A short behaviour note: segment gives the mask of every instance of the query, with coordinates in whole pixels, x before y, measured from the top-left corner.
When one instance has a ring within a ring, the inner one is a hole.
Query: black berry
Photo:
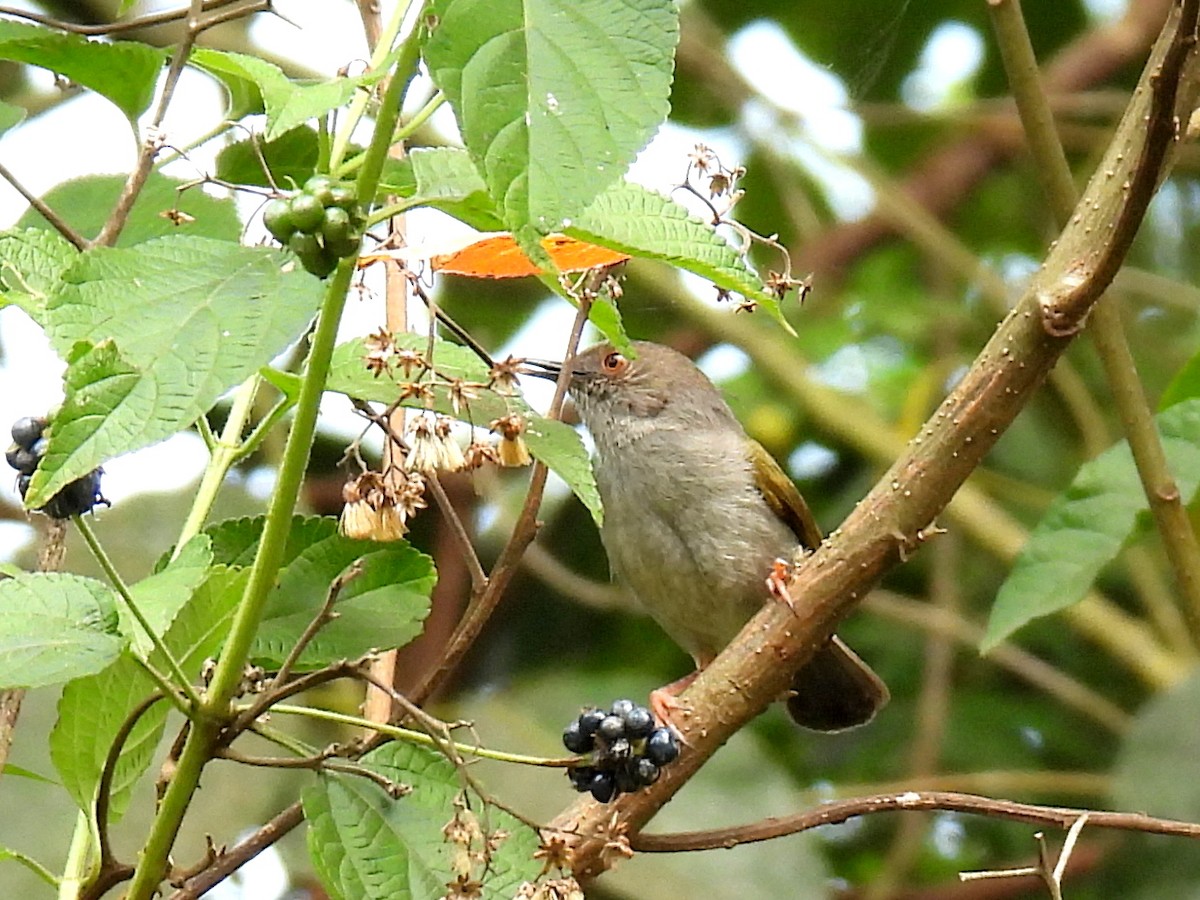
[[[11,431],[12,437],[15,443],[22,448],[29,449],[41,436],[46,424],[45,419],[30,417],[24,417],[17,420],[13,425]]]
[[[587,737],[592,737],[605,717],[605,713],[598,709],[593,708],[584,711],[577,720],[582,734]]]
[[[646,741],[645,752],[645,757],[654,764],[661,767],[671,762],[679,756],[679,748],[677,740],[673,732],[668,728],[661,727],[654,730]]]
[[[639,786],[648,786],[654,783],[658,778],[660,774],[660,768],[647,758],[643,757],[636,760],[633,771],[634,776]]]
[[[631,700],[625,699],[619,699],[612,704],[610,711],[611,715],[620,717],[623,719],[632,711],[636,708],[635,704]]]
[[[562,740],[567,750],[573,753],[580,754],[590,752],[594,746],[594,742],[591,736],[583,733],[580,726],[580,720],[577,719],[569,724],[563,733]]]
[[[653,731],[655,723],[651,712],[643,707],[636,707],[624,716],[625,734],[632,739],[646,737]]]
[[[615,796],[617,788],[614,775],[610,772],[596,772],[591,779],[589,790],[595,800],[602,803],[607,803]]]
[[[6,460],[10,466],[23,475],[31,475],[38,465],[38,457],[28,448],[13,443],[6,452]]]
[[[597,734],[604,739],[608,741],[614,741],[625,736],[625,723],[621,717],[614,715],[608,715],[600,722],[597,730]]]

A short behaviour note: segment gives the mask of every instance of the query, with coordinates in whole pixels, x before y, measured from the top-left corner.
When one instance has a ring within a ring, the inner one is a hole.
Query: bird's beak
[[[562,370],[562,363],[545,360],[527,359],[518,370],[518,374],[541,378],[551,381],[556,381]]]

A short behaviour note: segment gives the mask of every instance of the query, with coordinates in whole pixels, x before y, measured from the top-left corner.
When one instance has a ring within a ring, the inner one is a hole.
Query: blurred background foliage
[[[788,247],[798,274],[812,273],[812,291],[804,304],[785,307],[797,339],[749,315],[713,307],[709,291],[653,263],[630,263],[621,308],[631,335],[676,345],[711,367],[749,431],[787,464],[824,528],[833,529],[935,407],[989,335],[1056,232],[1027,155],[982,0],[808,0],[804,3],[685,1],[671,124],[690,140],[722,147],[722,162],[747,167],[739,220]],[[841,632],[889,683],[894,699],[871,726],[839,736],[797,732],[775,708],[743,730],[652,824],[653,831],[715,827],[795,811],[828,797],[928,787],[977,791],[996,797],[1200,819],[1200,758],[1200,682],[1187,678],[1196,656],[1176,634],[1155,634],[1177,665],[1175,683],[1152,682],[1061,616],[1035,622],[987,658],[975,648],[993,598],[1011,563],[1011,550],[962,520],[970,511],[940,522],[949,530],[887,579]],[[538,544],[469,663],[434,706],[444,718],[471,718],[487,745],[557,756],[559,731],[583,704],[637,697],[687,671],[691,663],[609,584],[602,548],[586,511],[564,491],[550,491]],[[1030,827],[950,814],[876,817],[770,843],[692,856],[640,856],[598,883],[595,897],[747,897],[962,898],[1046,896],[1034,879],[959,884],[958,871],[1030,864],[1037,850]],[[1029,0],[1024,9],[1074,170],[1082,183],[1101,152],[1169,7],[1166,1],[1100,2]],[[1084,461],[1120,438],[1102,373],[1089,342],[1080,339],[971,482],[988,504],[1028,530]],[[1185,146],[1116,284],[1127,332],[1152,403],[1197,350],[1200,198],[1195,149]],[[1085,831],[1064,885],[1070,898],[1195,896],[1200,850],[1188,841]],[[297,777],[220,766],[207,777],[185,850],[265,820],[294,794]],[[486,346],[498,349],[555,303],[535,281],[485,283],[445,277],[437,287],[439,302]],[[162,550],[190,495],[187,485],[176,495],[144,495],[98,517],[101,534],[128,571],[144,571]],[[402,654],[400,681],[415,682],[449,632],[469,588],[445,529],[432,510],[418,521],[413,540],[436,556],[443,575],[428,636]],[[747,66],[736,50],[749,34],[767,34],[841,86],[852,140],[834,150],[780,57]],[[65,847],[74,816],[66,799],[47,803],[45,785],[7,776],[0,842],[28,851]],[[1104,572],[1099,587],[1110,600],[1153,629],[1145,609],[1176,592],[1158,540],[1146,529]],[[475,528],[485,563],[499,551],[523,492],[521,474],[449,482],[448,488]],[[552,773],[486,763],[477,771],[494,794],[537,819],[546,820],[573,798],[564,778]],[[45,691],[31,695],[14,750],[13,762],[48,775],[44,747],[56,697]],[[307,495],[310,508],[336,514],[342,477],[335,467],[344,440],[330,434],[317,449]],[[62,97],[33,89],[18,66],[1,65],[0,99],[40,113]],[[93,24],[116,16],[117,0],[34,4],[50,15]],[[210,34],[213,45],[260,54],[242,22]],[[0,869],[5,896],[37,895],[12,865]],[[226,501],[231,515],[254,507],[235,485]],[[294,835],[286,846],[297,883],[305,865]],[[326,16],[358,16],[351,2],[330,2]],[[88,221],[90,200],[77,191],[71,214]],[[293,75],[308,72],[305,59],[275,59]],[[546,331],[543,355],[554,355],[564,335]],[[165,44],[169,28],[128,36]],[[759,267],[779,267],[778,256],[755,252]],[[88,571],[84,554],[73,552],[67,566]],[[354,708],[349,692],[322,699]],[[430,130],[417,143],[448,139]]]

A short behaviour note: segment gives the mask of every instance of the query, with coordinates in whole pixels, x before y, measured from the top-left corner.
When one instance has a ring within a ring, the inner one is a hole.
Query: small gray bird
[[[821,533],[794,484],[762,446],[749,438],[713,384],[687,357],[664,345],[634,341],[636,358],[629,358],[606,343],[588,349],[561,364],[529,360],[527,374],[553,379],[564,366],[570,373],[569,391],[595,444],[594,473],[605,513],[601,534],[612,571],[672,639],[693,657],[698,671],[651,694],[660,717],[679,703],[675,698],[724,647],[771,595],[766,584],[776,559],[792,560],[799,548],[816,549]],[[890,698],[885,683],[835,635],[795,676],[787,710],[798,724],[818,731],[837,731],[867,723]]]

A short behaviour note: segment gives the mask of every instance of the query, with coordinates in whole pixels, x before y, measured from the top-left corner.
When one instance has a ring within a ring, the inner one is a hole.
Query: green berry
[[[335,183],[328,175],[320,174],[315,174],[306,181],[303,187],[303,192],[314,197],[324,206],[334,205],[334,201],[331,193]]]
[[[288,240],[288,246],[291,251],[301,258],[320,254],[323,249],[316,235],[297,232]]]
[[[350,215],[346,210],[336,206],[332,206],[325,209],[321,229],[326,244],[344,244],[351,238],[352,228]]]
[[[263,216],[264,224],[270,233],[281,243],[286,243],[296,230],[296,224],[291,214],[289,201],[282,198],[276,198],[269,201],[264,208]]]
[[[298,193],[289,202],[289,209],[291,217],[296,229],[308,235],[314,234],[322,225],[324,218],[324,205],[314,196],[307,193]]]
[[[322,250],[315,254],[298,254],[301,261],[307,271],[320,278],[325,278],[335,270],[340,260],[326,251]]]
[[[331,203],[326,205],[333,205],[348,211],[356,211],[358,207],[358,199],[356,187],[351,184],[340,184],[332,187],[330,191]]]

